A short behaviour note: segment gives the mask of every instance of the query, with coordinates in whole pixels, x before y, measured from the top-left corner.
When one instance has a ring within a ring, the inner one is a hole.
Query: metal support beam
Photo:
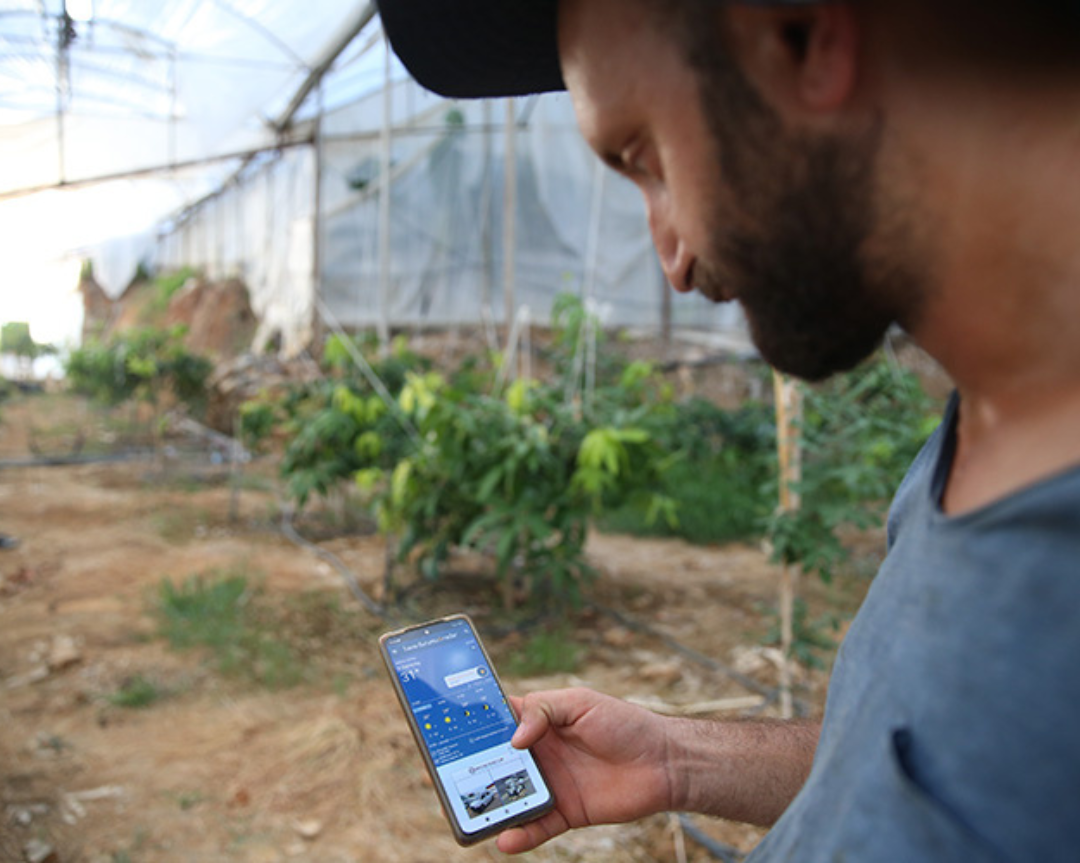
[[[283,112],[271,125],[279,134],[289,128],[296,114],[306,99],[315,89],[340,55],[352,41],[373,18],[376,12],[375,2],[370,2],[365,6],[356,10],[356,14],[344,23],[337,39],[332,42],[323,56],[312,69]]]
[[[156,175],[238,159],[249,160],[263,153],[277,151],[297,146],[312,145],[313,137],[309,134],[292,140],[282,141],[274,145],[221,154],[169,164],[157,165],[97,176],[38,185],[0,193],[0,201],[18,198],[49,190],[76,188],[127,179],[132,179]]]
[[[383,121],[380,138],[379,230],[379,309],[378,334],[382,356],[389,356],[390,338],[389,324],[391,296],[391,213],[390,200],[392,188],[392,146],[391,135],[393,102],[391,80],[391,47],[384,30],[385,56],[383,90]]]

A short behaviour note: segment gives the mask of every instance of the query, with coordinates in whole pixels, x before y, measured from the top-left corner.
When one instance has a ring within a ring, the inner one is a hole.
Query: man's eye
[[[620,155],[620,161],[623,172],[632,175],[640,175],[647,172],[647,165],[643,157],[643,149],[640,145],[635,143],[623,149]]]
[[[657,152],[646,140],[636,140],[622,150],[620,160],[623,165],[623,173],[636,182],[662,180],[662,171]]]

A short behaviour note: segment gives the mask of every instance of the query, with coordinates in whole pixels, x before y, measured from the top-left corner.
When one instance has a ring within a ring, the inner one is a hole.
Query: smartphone
[[[518,722],[471,620],[465,615],[455,615],[383,634],[380,638],[381,653],[412,732],[458,843],[469,846],[509,827],[537,818],[554,808],[554,797],[530,751],[515,749],[509,744]]]

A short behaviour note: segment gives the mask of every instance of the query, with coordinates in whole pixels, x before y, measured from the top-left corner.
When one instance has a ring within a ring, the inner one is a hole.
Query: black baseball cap
[[[557,45],[557,0],[378,0],[379,13],[394,51],[419,84],[441,95],[456,98],[513,96],[564,90]],[[739,0],[757,5],[796,5],[820,0]]]
[[[378,0],[379,13],[394,51],[415,79],[426,88],[444,96],[459,98],[514,96],[565,89],[560,68],[557,46],[557,0]]]

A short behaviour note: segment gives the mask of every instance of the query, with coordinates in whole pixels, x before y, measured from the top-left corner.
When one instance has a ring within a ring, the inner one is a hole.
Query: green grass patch
[[[571,673],[577,670],[580,658],[580,648],[574,641],[568,627],[558,627],[540,631],[530,636],[523,646],[509,654],[504,664],[508,674],[519,677],[525,677],[561,673]]]
[[[108,696],[109,703],[115,706],[132,709],[140,709],[148,707],[164,697],[164,692],[151,680],[141,675],[136,675],[124,682],[117,691]]]
[[[188,509],[172,506],[153,515],[152,522],[155,531],[162,539],[171,544],[177,545],[189,542],[198,536],[200,531],[208,529],[210,521],[209,513],[204,509]]]
[[[176,650],[203,648],[210,651],[218,671],[226,676],[247,680],[272,689],[285,688],[299,683],[304,677],[303,667],[290,645],[278,638],[272,617],[260,612],[258,605],[259,590],[250,585],[246,574],[215,572],[208,575],[191,576],[178,585],[167,579],[160,583],[157,605],[161,633]]]
[[[182,792],[176,796],[176,800],[179,807],[182,811],[189,811],[207,799],[205,795],[197,790],[190,792]]]

